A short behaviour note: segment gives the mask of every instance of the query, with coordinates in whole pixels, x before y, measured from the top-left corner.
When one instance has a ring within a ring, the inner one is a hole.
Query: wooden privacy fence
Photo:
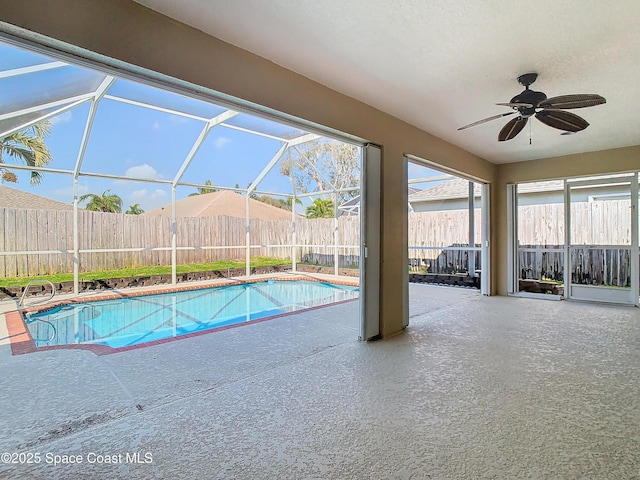
[[[518,263],[520,279],[535,279],[540,280],[544,278],[546,279],[562,281],[564,277],[564,252],[562,250],[563,246],[551,245],[544,246],[536,245],[520,245],[518,252]],[[553,251],[557,249],[561,251]]]
[[[625,200],[610,200],[586,202],[576,202],[571,204],[571,213],[572,219],[571,238],[572,244],[595,245],[625,245],[631,243],[631,203],[629,198]],[[563,204],[518,206],[518,239],[520,245],[563,245],[565,241],[565,217]]]
[[[630,286],[630,250],[614,248],[612,246],[631,245],[631,204],[630,199],[585,202],[571,203],[571,243],[578,246],[571,248],[572,282],[580,284],[589,284],[623,286]],[[545,278],[560,281],[564,280],[564,269],[565,219],[564,206],[560,204],[536,205],[518,207],[518,239],[519,243],[518,258],[521,279],[540,279]],[[594,245],[600,248],[586,248]]]
[[[409,265],[412,272],[445,274],[464,273],[468,271],[470,259],[472,264],[470,268],[473,272],[480,267],[480,251],[473,251],[469,246],[469,210],[451,210],[435,212],[413,212],[409,214]],[[476,208],[474,216],[475,226],[474,230],[475,236],[474,242],[476,247],[480,247],[481,237],[481,210]]]
[[[459,274],[466,274],[470,270],[474,272],[480,269],[481,261],[481,253],[478,244],[476,250],[466,245],[454,245],[450,247],[440,248],[436,250],[431,249],[427,250],[409,248],[409,265],[411,273]]]
[[[78,217],[80,271],[85,272],[142,266],[171,265],[172,226],[171,218],[104,213],[81,210]],[[0,208],[0,252],[46,252],[11,255],[0,255],[0,277],[42,275],[73,271],[74,227],[73,212]],[[226,259],[244,259],[246,252],[246,219],[223,216],[176,218],[177,264],[200,263]],[[296,219],[296,260],[333,266],[336,231],[340,266],[357,266],[359,262],[359,217],[340,217],[336,230],[334,219]],[[292,260],[292,221],[250,219],[251,256],[266,256]],[[108,251],[119,248],[126,251]]]
[[[605,285],[621,287],[629,287],[631,279],[631,249],[574,247],[570,251],[572,268],[571,275],[571,281],[576,284],[599,285]],[[564,281],[564,251],[554,251],[548,248],[538,248],[524,245],[519,251],[520,279],[549,279],[559,281]],[[562,250],[563,246],[554,246],[555,249]]]
[[[130,267],[171,264],[171,218],[103,213],[80,210],[78,217],[80,271],[96,271]],[[46,254],[0,255],[0,277],[39,275],[73,271],[73,211],[35,210],[0,208],[0,252],[17,252],[38,251]],[[466,264],[470,252],[463,247],[469,244],[468,210],[409,213],[409,263],[417,265],[432,265],[433,273],[445,273],[453,266]],[[177,264],[209,262],[224,259],[245,259],[246,233],[245,219],[225,216],[177,218]],[[342,216],[336,222],[332,219],[296,219],[295,260],[333,266],[335,259],[334,244],[339,245],[338,260],[340,267],[355,267],[359,266],[360,218],[353,216]],[[574,227],[576,242],[591,244],[607,242],[619,244],[630,240],[629,200],[581,203],[574,205],[576,221]],[[563,205],[537,205],[519,208],[519,240],[522,245],[543,246],[563,245],[564,240]],[[291,260],[293,238],[291,221],[251,219],[250,227],[251,256],[266,256]],[[537,274],[550,263],[559,272],[563,264],[550,256],[535,258],[535,252],[529,260],[520,263],[525,266],[535,265]],[[475,213],[475,245],[481,242],[480,213],[478,208]],[[610,221],[611,227],[601,229],[601,221]],[[480,265],[480,253],[475,251],[476,266]],[[114,249],[131,249],[123,252],[108,251]],[[416,249],[411,247],[439,247],[426,249]],[[459,246],[449,251],[442,248]],[[402,231],[398,220],[398,235]]]
[[[80,210],[78,217],[80,271],[85,272],[142,266],[171,265],[171,219],[166,217],[139,216],[94,212]],[[0,208],[0,252],[40,251],[46,254],[0,255],[0,277],[39,275],[73,271],[73,212]],[[244,259],[246,252],[246,219],[224,216],[177,218],[177,264],[209,262],[224,259]],[[296,261],[333,266],[335,261],[334,234],[337,230],[338,260],[340,267],[359,267],[360,219],[356,216],[338,217],[337,228],[334,219],[296,219]],[[468,231],[466,211],[409,213],[409,244],[417,246],[445,246],[466,242]],[[250,226],[251,255],[281,258],[291,261],[293,236],[291,222],[287,220],[265,220],[251,219]],[[446,271],[446,266],[461,263],[460,252],[452,253],[456,258],[444,258],[439,250],[421,250],[415,252],[415,259],[430,259],[443,265],[438,271]],[[478,229],[476,237],[479,243],[480,233]],[[117,252],[112,249],[130,250]],[[479,211],[476,217],[479,226]]]

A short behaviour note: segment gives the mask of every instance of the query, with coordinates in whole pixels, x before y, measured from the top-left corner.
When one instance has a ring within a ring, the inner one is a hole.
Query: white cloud
[[[163,178],[155,168],[145,163],[141,165],[132,166],[125,171],[125,176],[129,177],[158,180]]]
[[[148,200],[163,200],[167,198],[169,194],[165,191],[160,189],[156,189],[150,192],[148,189],[141,189],[131,192],[127,197],[128,199],[137,201]]]
[[[73,201],[74,189],[72,185],[68,187],[56,189],[51,192],[52,197],[56,199],[65,203],[69,203]],[[80,184],[78,186],[78,195],[79,197],[88,193],[89,193],[89,186]]]
[[[168,194],[165,190],[155,189],[151,194],[149,198],[152,200],[164,200],[167,198]]]
[[[152,124],[152,128],[157,130],[161,128],[160,122],[156,121]]]
[[[214,141],[214,144],[215,148],[219,149],[223,148],[227,144],[231,143],[231,139],[222,136],[218,136]]]
[[[55,116],[50,119],[52,125],[54,126],[58,124],[65,123],[67,123],[71,121],[73,117],[72,111],[69,110],[61,114]]]
[[[151,191],[147,189],[134,190],[126,196],[127,201],[132,205],[137,203],[140,204],[143,209],[149,211],[164,205],[168,202],[168,194],[165,190],[157,189]]]

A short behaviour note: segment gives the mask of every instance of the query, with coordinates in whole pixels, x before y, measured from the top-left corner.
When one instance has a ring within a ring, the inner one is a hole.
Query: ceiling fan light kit
[[[502,128],[498,135],[498,141],[504,141],[511,140],[521,132],[532,116],[548,126],[567,132],[574,133],[583,130],[589,126],[589,122],[577,115],[564,110],[569,109],[584,108],[606,103],[605,97],[595,94],[577,94],[565,95],[548,98],[545,93],[532,90],[528,87],[537,80],[537,73],[526,73],[518,77],[518,82],[525,87],[524,91],[514,97],[508,103],[497,103],[497,105],[510,107],[515,111],[496,115],[477,121],[457,129],[462,130],[494,120],[509,115],[518,114],[518,117],[511,120]]]

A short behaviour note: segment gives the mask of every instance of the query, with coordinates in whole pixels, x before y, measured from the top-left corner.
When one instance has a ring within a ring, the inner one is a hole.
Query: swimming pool
[[[242,324],[282,314],[356,298],[359,294],[358,287],[311,281],[269,281],[263,282],[236,284],[204,289],[141,296],[127,297],[120,299],[68,304],[44,311],[25,314],[25,321],[37,348],[67,345],[103,345],[114,348],[122,348],[238,324]]]

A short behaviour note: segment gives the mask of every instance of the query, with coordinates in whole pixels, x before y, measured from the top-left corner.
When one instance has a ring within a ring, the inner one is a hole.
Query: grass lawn
[[[88,281],[114,278],[133,277],[167,274],[171,274],[171,266],[153,266],[149,267],[142,267],[105,271],[80,273],[79,277],[80,281]],[[245,262],[240,260],[221,260],[216,262],[196,264],[177,265],[177,273],[179,274],[206,271],[219,270],[223,271],[228,269],[245,268]],[[31,277],[7,278],[0,279],[0,287],[15,286],[23,286],[32,280],[48,280],[54,283],[58,283],[66,281],[73,281],[73,274],[62,274],[46,275]],[[263,267],[281,265],[290,263],[288,260],[265,257],[255,257],[251,259],[251,267]]]

